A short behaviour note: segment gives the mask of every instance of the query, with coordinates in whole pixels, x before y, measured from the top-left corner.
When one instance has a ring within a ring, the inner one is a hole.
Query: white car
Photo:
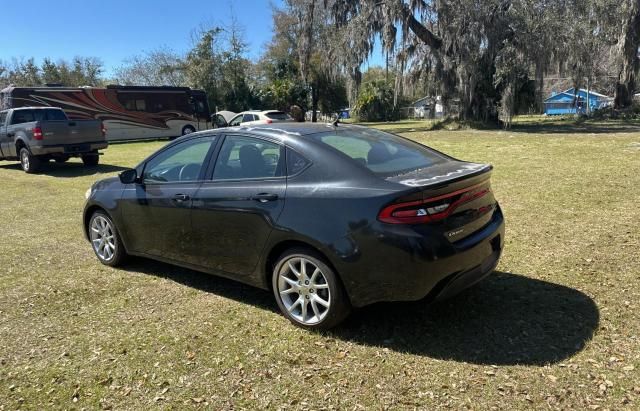
[[[228,127],[264,124],[269,124],[277,122],[289,121],[293,121],[292,117],[284,112],[275,110],[267,110],[265,111],[246,111],[238,114],[228,122]]]

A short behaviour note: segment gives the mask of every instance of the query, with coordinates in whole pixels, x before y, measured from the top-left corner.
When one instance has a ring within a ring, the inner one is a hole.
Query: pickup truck
[[[23,107],[0,111],[0,160],[19,160],[24,171],[28,173],[37,172],[43,164],[51,160],[62,163],[66,161],[71,157],[81,157],[85,166],[96,166],[99,161],[99,154],[98,150],[107,148],[108,144],[105,136],[106,130],[100,120],[69,120],[62,109],[53,107]]]

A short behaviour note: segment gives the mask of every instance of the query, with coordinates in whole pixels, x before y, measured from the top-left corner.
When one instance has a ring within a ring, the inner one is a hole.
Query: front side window
[[[198,180],[203,169],[205,159],[216,137],[212,136],[189,140],[174,146],[162,152],[153,158],[145,165],[143,175],[143,182],[148,183],[189,182]]]
[[[362,128],[363,129],[350,129],[314,134],[312,138],[340,152],[376,174],[384,177],[403,174],[446,161],[447,157],[442,154],[423,146],[394,135],[378,130]]]
[[[254,138],[241,136],[227,136],[220,151],[214,170],[213,179],[218,180],[253,178],[270,178],[282,176],[284,167],[283,161],[284,157],[282,147],[278,144]]]

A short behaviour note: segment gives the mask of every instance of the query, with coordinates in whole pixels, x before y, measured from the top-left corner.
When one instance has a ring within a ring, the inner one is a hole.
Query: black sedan
[[[284,123],[276,125],[220,129],[191,134],[169,143],[133,169],[122,172],[119,177],[99,181],[88,190],[84,214],[85,233],[101,263],[112,266],[121,265],[128,255],[142,256],[233,279],[272,291],[281,310],[293,323],[311,329],[327,329],[341,322],[352,309],[376,302],[446,298],[481,280],[495,269],[504,243],[504,218],[490,188],[491,166],[461,161],[401,137],[365,127],[340,125]]]

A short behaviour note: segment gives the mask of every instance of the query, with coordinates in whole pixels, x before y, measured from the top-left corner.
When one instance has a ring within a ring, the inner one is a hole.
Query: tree
[[[640,67],[639,49],[640,45],[640,0],[627,0],[622,3],[623,15],[623,23],[620,32],[619,44],[621,59],[621,63],[618,75],[618,80],[616,86],[614,104],[616,108],[629,107],[632,103],[636,85],[636,76]]]
[[[183,56],[166,47],[162,47],[131,57],[120,67],[115,72],[115,79],[118,83],[126,85],[161,86],[165,85],[174,87],[183,86],[187,83]]]

